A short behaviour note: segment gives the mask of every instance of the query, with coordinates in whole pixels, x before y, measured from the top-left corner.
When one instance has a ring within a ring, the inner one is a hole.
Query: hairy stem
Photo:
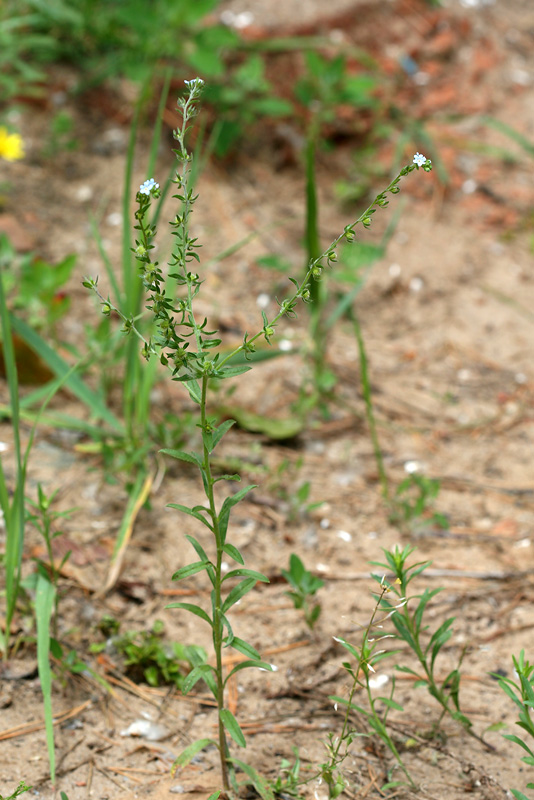
[[[229,791],[228,766],[229,751],[224,727],[220,712],[224,709],[224,688],[222,659],[223,637],[222,601],[222,560],[224,543],[221,536],[218,516],[215,504],[214,489],[214,480],[211,468],[210,452],[204,436],[203,455],[203,467],[205,478],[205,491],[209,505],[209,511],[213,526],[213,530],[216,546],[216,553],[215,576],[213,592],[213,641],[216,663],[216,685],[217,689],[216,698],[218,714],[218,738],[222,780],[225,791]],[[201,420],[201,428],[203,432],[208,432],[209,424],[207,417],[207,398],[208,378],[205,374],[202,380],[202,387],[200,408]]]

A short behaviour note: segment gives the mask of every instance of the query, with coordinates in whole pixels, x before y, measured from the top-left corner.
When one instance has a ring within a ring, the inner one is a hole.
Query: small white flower
[[[193,89],[201,88],[204,84],[204,80],[198,77],[195,78],[190,80],[185,79],[184,82],[185,84]]]
[[[427,159],[424,155],[418,152],[414,155],[413,159],[413,163],[417,165],[418,166],[422,166],[426,163]]]
[[[155,182],[156,181],[152,178],[145,181],[140,187],[139,191],[141,194],[150,195],[153,189],[155,190],[159,189],[159,184]]]

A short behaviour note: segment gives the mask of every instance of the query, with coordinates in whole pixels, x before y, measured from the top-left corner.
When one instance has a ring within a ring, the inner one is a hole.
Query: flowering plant
[[[309,302],[311,281],[337,260],[337,248],[342,240],[353,242],[355,227],[360,223],[368,229],[376,210],[389,204],[388,194],[398,194],[400,179],[421,166],[426,172],[432,170],[431,162],[419,154],[418,161],[404,167],[393,181],[354,222],[346,226],[341,234],[316,258],[311,260],[302,282],[290,277],[294,290],[289,297],[279,302],[279,310],[269,319],[263,310],[261,328],[251,336],[245,331],[241,344],[229,353],[222,352],[217,331],[209,330],[207,319],[199,320],[195,312],[195,300],[204,282],[195,269],[200,260],[197,240],[190,236],[189,219],[197,198],[193,193],[190,167],[193,156],[186,148],[185,139],[189,122],[197,114],[197,105],[204,83],[198,78],[186,82],[187,94],[178,101],[183,123],[174,133],[177,146],[174,152],[180,165],[173,180],[178,192],[174,197],[182,206],[171,222],[175,243],[167,277],[157,261],[151,260],[156,227],[147,221],[150,204],[160,196],[159,184],[152,177],[142,183],[136,195],[135,230],[139,233],[133,251],[140,267],[140,275],[148,300],[147,307],[156,322],[154,337],[146,338],[137,327],[136,318],[125,314],[98,291],[96,279],[86,278],[83,284],[98,295],[105,315],[115,311],[123,321],[123,331],[140,339],[142,356],[148,360],[155,357],[170,370],[172,380],[182,382],[198,409],[198,427],[201,433],[201,445],[198,451],[187,452],[171,449],[160,451],[171,457],[196,466],[200,473],[206,498],[205,504],[191,507],[181,504],[169,505],[196,520],[208,533],[213,548],[209,555],[202,536],[185,535],[199,559],[180,568],[173,574],[173,580],[184,580],[203,572],[211,586],[209,609],[191,603],[179,602],[167,606],[188,611],[210,627],[214,650],[214,664],[204,663],[194,667],[184,682],[183,693],[189,691],[202,679],[215,697],[218,719],[218,739],[203,738],[190,745],[175,762],[175,767],[184,766],[203,748],[214,743],[219,752],[223,790],[238,793],[234,767],[239,767],[257,787],[261,780],[250,766],[231,756],[227,736],[243,748],[246,744],[240,725],[225,703],[225,689],[235,673],[248,667],[272,672],[276,667],[263,661],[254,646],[235,635],[228,613],[259,582],[269,582],[259,571],[246,568],[243,555],[228,537],[231,512],[256,486],[247,486],[220,499],[218,492],[221,482],[241,481],[238,474],[215,475],[212,453],[235,422],[229,419],[219,424],[207,414],[210,380],[234,377],[251,369],[250,365],[236,364],[234,358],[241,353],[249,362],[260,338],[270,343],[282,317],[294,317],[298,301]],[[231,647],[244,657],[226,676],[223,669],[223,651]],[[169,281],[174,281],[176,292],[171,292]]]
[[[4,126],[0,126],[0,158],[12,162],[23,158],[25,154],[24,151],[23,141],[21,137],[18,133],[9,133],[8,130]]]

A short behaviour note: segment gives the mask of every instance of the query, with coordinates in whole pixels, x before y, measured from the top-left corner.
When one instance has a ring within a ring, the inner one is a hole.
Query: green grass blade
[[[10,321],[13,329],[25,342],[49,367],[58,378],[63,378],[73,368],[60,356],[33,330],[22,319],[10,314]],[[123,432],[123,425],[106,406],[100,396],[91,390],[74,371],[65,382],[65,386],[90,410],[95,417],[105,422],[116,432]]]
[[[0,322],[2,331],[4,362],[9,390],[16,460],[16,483],[12,500],[10,500],[1,458],[0,459],[0,501],[4,515],[6,528],[6,539],[4,561],[6,592],[4,659],[8,656],[9,632],[17,600],[23,548],[25,515],[24,511],[25,463],[22,458],[20,442],[18,378],[12,336],[11,316],[7,308],[2,272],[0,270]]]
[[[522,147],[525,152],[531,156],[534,156],[534,143],[528,139],[515,129],[503,122],[493,117],[490,116],[482,118],[482,122],[507,136]]]
[[[46,737],[49,759],[51,782],[55,784],[55,754],[51,692],[52,688],[52,674],[50,664],[50,625],[55,595],[55,587],[39,573],[37,584],[35,603],[37,631],[37,651],[38,671],[43,697]]]

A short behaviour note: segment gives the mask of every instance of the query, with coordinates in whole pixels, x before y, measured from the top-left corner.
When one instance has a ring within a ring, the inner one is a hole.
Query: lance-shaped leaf
[[[228,674],[224,682],[225,686],[231,676],[237,672],[244,669],[253,668],[260,669],[264,671],[272,672],[274,671],[273,667],[270,663],[259,660],[244,660],[246,661],[239,662]]]
[[[262,800],[274,800],[275,796],[271,786],[268,780],[257,772],[254,767],[236,758],[232,758],[231,762],[242,770],[248,777],[254,788]]]
[[[212,449],[211,453],[223,437],[228,431],[235,423],[235,420],[231,419],[225,421],[212,431]]]
[[[210,560],[194,562],[179,569],[172,575],[172,580],[181,580],[189,577],[212,566]]]
[[[228,595],[225,600],[222,607],[222,612],[225,613],[247,593],[252,590],[256,583],[257,582],[255,578],[246,578],[233,588]]]
[[[187,506],[180,504],[168,504],[167,507],[176,509],[188,515],[193,517],[201,522],[213,532],[213,527],[203,514],[196,510]]]
[[[208,623],[212,628],[213,626],[212,621],[206,611],[200,607],[196,605],[188,603],[181,602],[177,602],[166,605],[165,608],[171,609],[174,608],[180,608],[186,610],[202,619]]]
[[[258,651],[251,645],[238,637],[234,637],[232,641],[228,643],[227,639],[224,640],[225,644],[225,647],[231,646],[239,652],[251,659],[260,661],[261,657]]]
[[[404,710],[402,706],[398,703],[392,699],[388,697],[380,697],[376,698],[389,708],[397,710],[402,711]]]
[[[425,652],[428,652],[429,647],[432,647],[431,667],[433,669],[435,660],[442,646],[451,638],[452,634],[450,627],[456,618],[452,617],[447,619],[432,636],[428,647]]]
[[[205,679],[207,684],[209,679],[208,675],[213,678],[214,667],[208,664],[203,664],[194,667],[184,680],[182,686],[182,692],[185,696],[200,679]]]
[[[209,562],[209,560],[206,553],[196,538],[188,534],[184,535],[192,545],[200,559],[205,562]]]
[[[241,577],[247,577],[254,578],[258,582],[269,583],[269,579],[264,575],[257,571],[246,568],[237,568],[239,569],[232,570],[225,574],[222,581],[225,581],[230,578]]]
[[[237,721],[234,716],[228,709],[224,708],[219,711],[220,718],[224,726],[234,741],[241,747],[246,747],[246,742],[242,731]]]
[[[241,482],[241,477],[239,474],[235,473],[233,474],[224,474],[215,478],[213,482],[216,483],[224,480],[229,481]]]
[[[257,485],[250,485],[240,490],[233,495],[225,498],[219,514],[219,527],[221,538],[224,543],[228,526],[230,514],[232,507],[239,503],[252,489],[257,488]]]
[[[233,630],[229,621],[225,614],[222,613],[220,616],[221,624],[227,629],[228,633],[227,637],[223,640],[226,642],[226,646],[232,646],[234,641],[234,637]]]
[[[245,561],[240,552],[233,544],[225,543],[222,549],[228,555],[240,564],[244,565]]]
[[[194,464],[201,469],[203,465],[202,460],[198,454],[194,453],[188,453],[180,450],[172,449],[161,449],[159,452],[163,454],[168,455],[175,459]]]
[[[189,380],[184,383],[191,398],[197,405],[201,405],[201,397],[202,399],[201,390],[199,384],[197,380]]]
[[[191,761],[193,757],[203,749],[211,745],[217,746],[217,743],[212,739],[208,738],[204,738],[195,741],[184,750],[182,752],[174,762],[171,768],[171,775],[174,775],[177,769],[186,766]]]

